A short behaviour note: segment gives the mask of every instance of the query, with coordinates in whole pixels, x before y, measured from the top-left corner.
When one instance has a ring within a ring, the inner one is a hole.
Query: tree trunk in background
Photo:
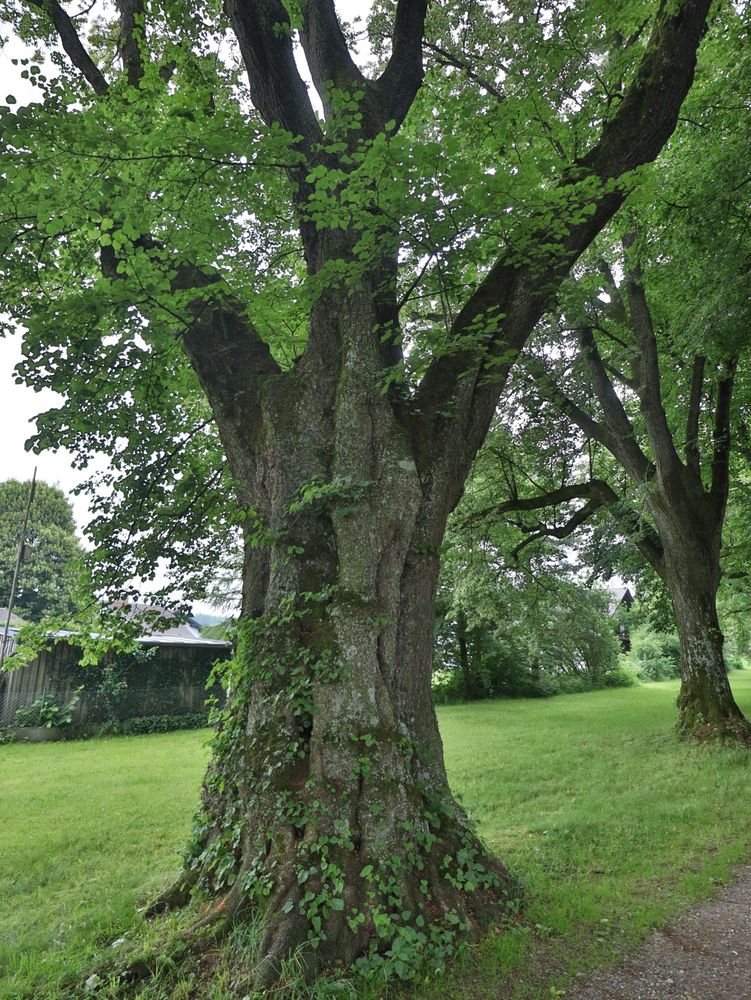
[[[472,700],[477,697],[477,689],[467,642],[467,625],[466,616],[463,610],[459,609],[456,617],[459,660],[463,678],[464,694],[466,700]]]
[[[681,649],[681,686],[678,702],[680,732],[702,739],[730,738],[745,742],[751,741],[751,727],[736,704],[729,683],[723,652],[724,641],[717,614],[716,598],[721,576],[720,553],[723,512],[706,498],[693,497],[685,490],[673,496],[671,504],[666,501],[664,492],[655,516],[664,546],[664,563],[663,578],[671,597]]]

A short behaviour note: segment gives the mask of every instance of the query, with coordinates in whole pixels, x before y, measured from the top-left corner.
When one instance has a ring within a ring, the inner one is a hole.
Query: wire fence
[[[0,728],[38,727],[62,725],[66,727],[93,729],[107,723],[115,723],[138,718],[192,716],[202,713],[207,715],[219,691],[207,691],[206,687],[181,685],[161,688],[130,687],[114,693],[99,690],[74,692],[44,691],[40,693],[0,693]]]

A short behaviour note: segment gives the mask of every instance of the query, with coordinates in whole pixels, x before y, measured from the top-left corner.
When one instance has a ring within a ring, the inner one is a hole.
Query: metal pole
[[[27,529],[31,506],[34,498],[37,469],[35,465],[24,517],[12,582],[11,590],[2,640],[0,644],[0,671],[4,664],[11,618],[16,595],[17,583],[24,552]]]

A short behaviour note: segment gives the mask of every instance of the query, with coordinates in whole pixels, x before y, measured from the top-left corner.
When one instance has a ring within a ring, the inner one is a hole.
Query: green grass
[[[497,982],[511,971],[516,996],[547,996],[574,971],[607,962],[651,927],[664,922],[724,881],[751,847],[751,755],[748,751],[687,746],[672,737],[676,682],[537,701],[500,701],[442,708],[439,713],[451,783],[487,841],[522,882],[526,896],[525,919],[471,950],[448,976],[417,991],[419,997],[491,998],[499,995]],[[204,731],[74,743],[0,747],[0,967],[2,1000],[27,996],[55,998],[60,980],[88,969],[96,955],[137,924],[136,906],[169,880],[176,870],[179,850],[186,838],[207,755]],[[730,677],[740,705],[751,715],[751,671]]]
[[[0,998],[18,1000],[37,982],[51,984],[45,996],[55,997],[57,980],[73,971],[86,969],[102,946],[108,946],[135,922],[134,906],[155,892],[177,870],[178,852],[187,839],[207,753],[205,746],[208,730],[160,735],[50,744],[17,744],[0,747]]]

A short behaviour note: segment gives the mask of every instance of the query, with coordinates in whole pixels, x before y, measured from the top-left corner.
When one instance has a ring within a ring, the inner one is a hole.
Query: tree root
[[[681,737],[705,744],[723,744],[751,748],[751,722],[742,717],[725,719],[708,722],[703,720],[694,722],[688,720],[679,722],[678,727],[678,732]]]
[[[199,873],[195,871],[188,871],[183,873],[179,879],[166,890],[155,898],[147,907],[144,913],[145,919],[150,919],[169,910],[180,909],[186,906],[190,900],[192,892],[199,879]]]
[[[177,965],[191,958],[195,958],[218,946],[229,934],[242,910],[239,894],[230,892],[219,901],[213,904],[208,913],[178,935],[167,949],[147,957],[139,956],[117,971],[110,966],[110,971],[116,978],[118,983],[129,990],[145,982],[157,974],[159,962],[167,957]],[[164,910],[168,908],[165,902]]]

